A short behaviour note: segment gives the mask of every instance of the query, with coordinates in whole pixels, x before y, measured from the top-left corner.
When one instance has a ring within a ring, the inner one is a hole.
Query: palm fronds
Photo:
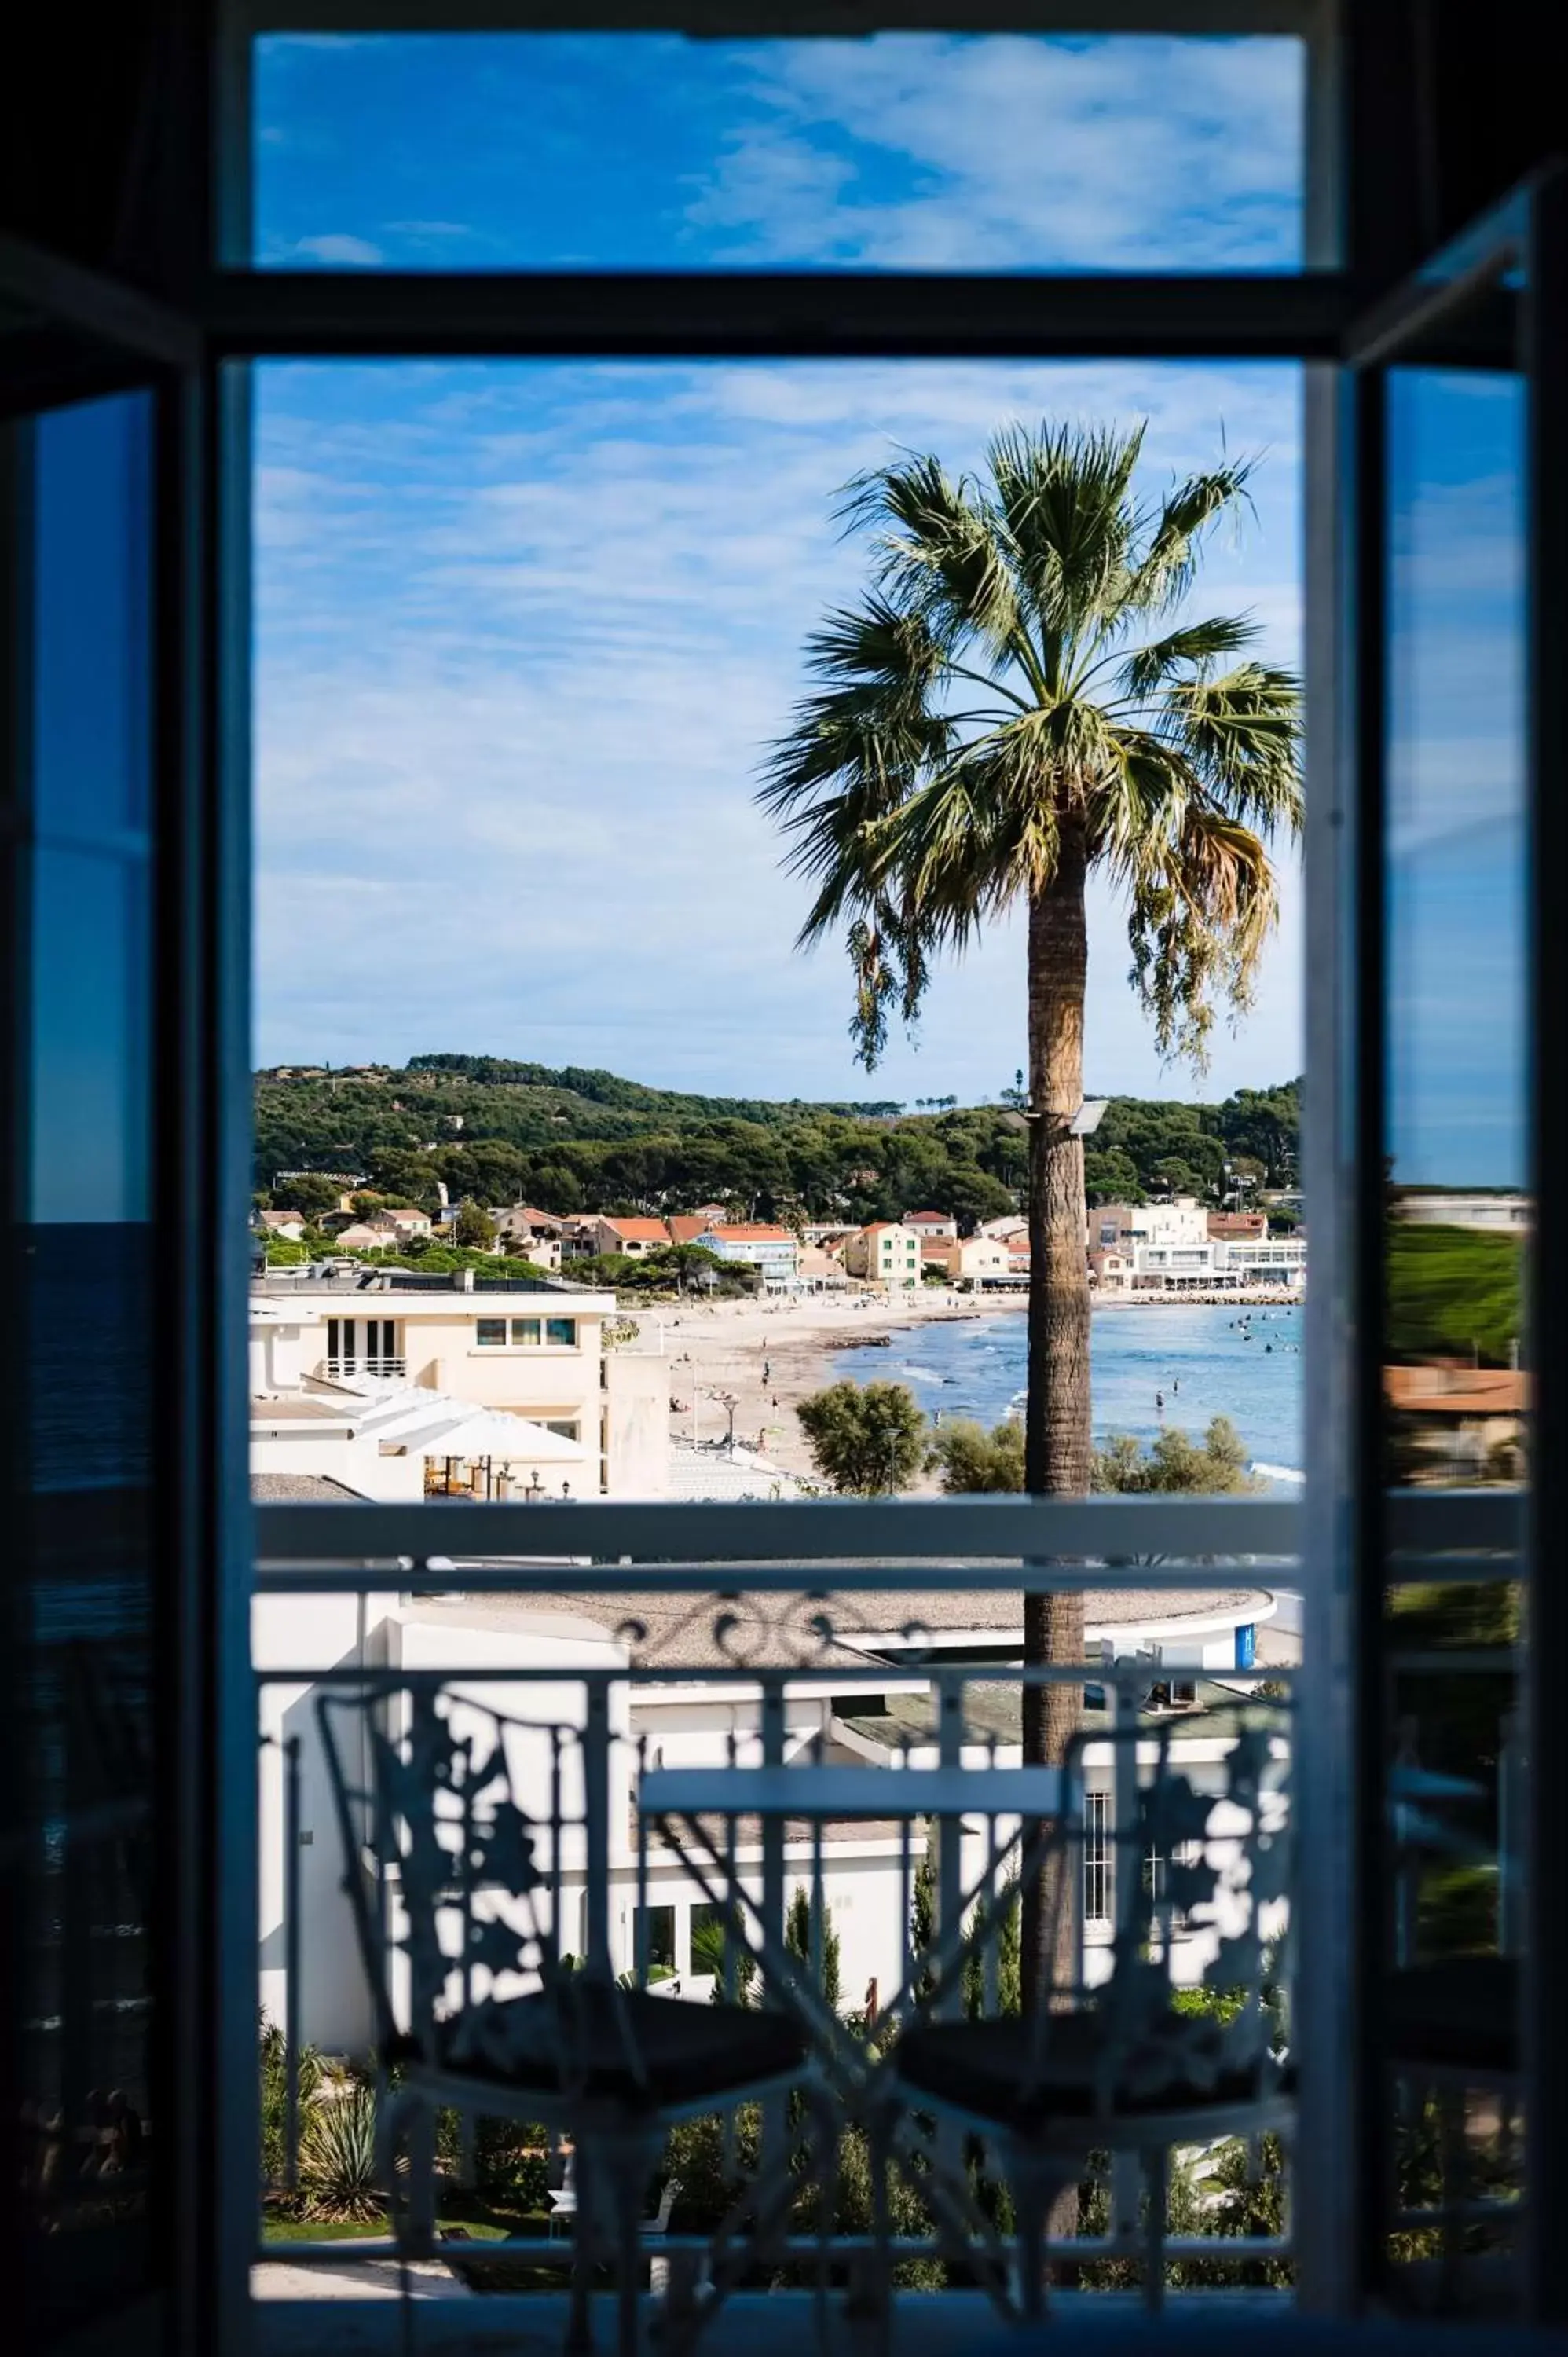
[[[992,916],[1051,887],[1065,829],[1127,894],[1133,975],[1165,1049],[1200,1057],[1219,998],[1244,1006],[1275,905],[1267,842],[1301,827],[1299,688],[1293,675],[1248,657],[1257,629],[1245,616],[1182,617],[1208,533],[1246,501],[1249,464],[1230,461],[1190,477],[1156,503],[1141,502],[1133,488],[1144,432],[1047,424],[1004,427],[990,442],[984,479],[951,478],[936,457],[905,453],[848,485],[841,510],[850,528],[871,534],[872,587],[856,607],[831,611],[805,651],[816,683],[766,759],[757,797],[786,835],[788,866],[814,888],[801,942],[843,930],[855,982],[851,1030],[868,1066],[882,1053],[892,1013],[915,1019],[938,952],[963,948]],[[1171,624],[1139,644],[1133,626],[1166,615]]]

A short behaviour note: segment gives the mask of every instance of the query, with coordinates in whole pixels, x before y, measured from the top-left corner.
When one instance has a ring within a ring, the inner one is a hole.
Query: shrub
[[[299,2173],[306,2216],[339,2222],[374,2221],[387,2209],[377,2164],[375,2097],[370,2088],[354,2083],[339,2094],[318,2090],[306,2114],[301,2139]]]
[[[284,2029],[263,2015],[260,2030],[260,2095],[262,2169],[263,2183],[275,2187],[282,2184],[286,2169],[287,2049]],[[320,2086],[323,2072],[319,2055],[314,2046],[302,2047],[298,2059],[300,2116],[302,2131],[306,2109]]]

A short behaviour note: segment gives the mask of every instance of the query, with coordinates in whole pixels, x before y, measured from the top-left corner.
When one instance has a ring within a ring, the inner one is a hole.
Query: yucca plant
[[[1270,842],[1298,834],[1302,814],[1297,681],[1249,653],[1256,628],[1243,617],[1190,617],[1185,608],[1208,533],[1245,504],[1249,467],[1226,460],[1148,501],[1133,488],[1144,433],[1048,424],[1008,426],[991,440],[983,476],[953,478],[935,456],[903,453],[848,486],[842,514],[871,535],[870,587],[855,606],[830,613],[806,650],[817,683],[769,757],[758,797],[789,837],[789,865],[815,888],[801,942],[843,931],[854,975],[852,1034],[868,1068],[885,1045],[890,1014],[914,1019],[939,952],[961,949],[1005,914],[1025,917],[1030,1272],[1024,1484],[1033,1494],[1088,1494],[1092,1474],[1083,1146],[1073,1126],[1082,1103],[1088,877],[1098,872],[1126,901],[1133,983],[1152,1017],[1160,1049],[1200,1058],[1219,1001],[1245,1006],[1276,909]],[[1082,1591],[1066,1589],[1025,1599],[1025,1659],[1030,1664],[1083,1660]],[[1054,1684],[1024,1690],[1024,1758],[1060,1763],[1079,1716],[1076,1688]],[[1071,1957],[1071,1911],[1030,1887],[1023,1964],[1028,1990]]]
[[[283,2029],[263,2014],[260,2028],[260,2103],[263,2183],[275,2187],[284,2182],[287,2158],[287,2042]],[[324,2075],[320,2056],[315,2048],[306,2044],[298,2050],[297,2078],[301,2123]]]
[[[306,2112],[300,2145],[299,2179],[305,2212],[310,2218],[338,2222],[374,2221],[384,2213],[387,2204],[378,2161],[375,2098],[371,2088],[356,2083],[341,2093],[319,2092]]]

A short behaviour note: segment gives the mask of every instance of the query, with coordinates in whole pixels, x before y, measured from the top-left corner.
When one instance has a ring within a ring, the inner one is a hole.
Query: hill
[[[605,1071],[456,1054],[415,1056],[406,1067],[273,1068],[255,1076],[256,1187],[270,1190],[281,1171],[353,1172],[381,1192],[434,1203],[437,1180],[452,1196],[494,1204],[527,1200],[555,1211],[671,1211],[721,1200],[752,1217],[801,1215],[858,1222],[926,1206],[951,1211],[967,1223],[1003,1214],[1022,1200],[1027,1137],[1005,1102],[963,1108],[945,1099],[911,1112],[895,1101],[818,1102],[726,1098],[659,1090]],[[1217,1202],[1239,1160],[1256,1184],[1294,1184],[1299,1092],[1294,1082],[1270,1091],[1239,1092],[1219,1106],[1113,1098],[1085,1156],[1091,1202],[1189,1191]]]

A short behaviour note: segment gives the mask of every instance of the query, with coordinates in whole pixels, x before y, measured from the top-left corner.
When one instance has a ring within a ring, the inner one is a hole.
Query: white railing
[[[354,1354],[326,1358],[319,1361],[316,1371],[318,1377],[332,1380],[359,1376],[403,1378],[406,1372],[406,1361],[403,1355]]]

